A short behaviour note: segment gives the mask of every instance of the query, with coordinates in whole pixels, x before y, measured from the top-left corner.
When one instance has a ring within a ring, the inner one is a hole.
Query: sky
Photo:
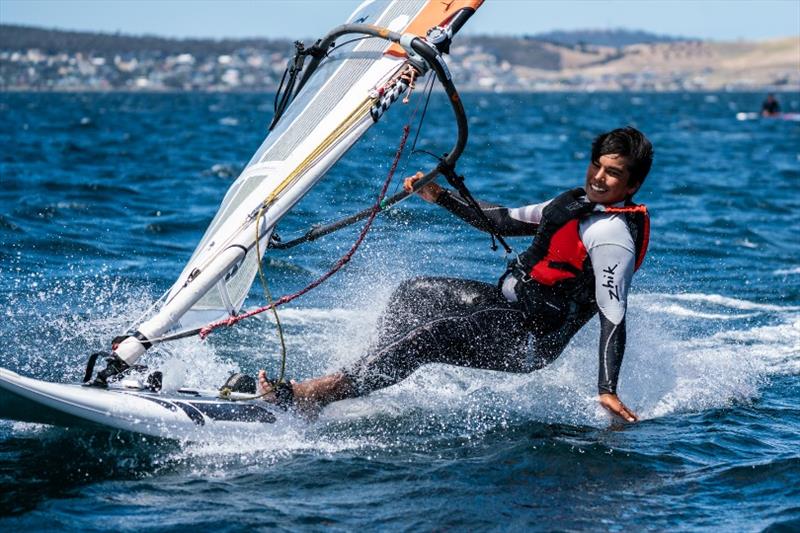
[[[360,4],[360,0],[0,0],[0,23],[33,25],[50,28],[181,37],[238,38],[242,37],[305,38],[321,36],[341,22]],[[517,35],[534,34],[553,30],[622,28],[648,31],[659,34],[717,40],[760,40],[779,37],[800,36],[800,0],[487,0],[465,28],[466,33]]]

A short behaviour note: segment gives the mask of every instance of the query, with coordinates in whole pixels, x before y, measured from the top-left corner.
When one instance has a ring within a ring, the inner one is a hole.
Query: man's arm
[[[600,331],[599,354],[598,389],[601,404],[615,414],[630,422],[636,421],[636,416],[618,398],[616,392],[618,379],[625,349],[626,337],[626,325],[625,321],[628,290],[633,274],[635,262],[635,253],[626,246],[614,244],[601,244],[589,250],[595,275],[595,295],[599,309]]]
[[[541,216],[534,222],[518,218],[513,215],[525,208],[510,209],[505,207],[485,202],[477,201],[481,210],[499,234],[503,236],[530,236],[535,235]],[[436,200],[436,204],[441,206],[476,228],[482,231],[488,231],[485,223],[477,214],[472,206],[456,193],[443,189]]]
[[[527,206],[520,208],[509,209],[505,207],[478,201],[479,206],[484,214],[494,226],[494,230],[503,236],[531,236],[535,234],[541,219],[542,210],[546,203]],[[430,182],[416,192],[425,200],[441,206],[476,228],[482,231],[488,231],[485,222],[478,215],[472,206],[459,195],[445,189],[434,182]],[[422,172],[404,180],[404,189],[410,193],[413,189],[413,184],[423,176]]]

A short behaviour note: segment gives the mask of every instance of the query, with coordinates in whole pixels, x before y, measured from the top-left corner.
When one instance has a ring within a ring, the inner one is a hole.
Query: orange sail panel
[[[440,26],[446,23],[454,15],[460,10],[464,8],[469,8],[476,10],[481,6],[484,0],[430,0],[426,7],[422,9],[418,15],[413,19],[407,27],[404,33],[410,33],[424,38],[428,30],[436,26]],[[386,50],[386,55],[398,57],[406,57],[407,53],[399,44],[394,44]]]

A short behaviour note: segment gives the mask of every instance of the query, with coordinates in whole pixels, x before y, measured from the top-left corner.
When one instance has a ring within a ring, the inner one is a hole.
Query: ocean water
[[[598,324],[592,321],[551,367],[528,375],[513,375],[436,365],[424,367],[400,384],[365,397],[331,404],[315,421],[268,427],[258,434],[222,434],[212,442],[192,443],[0,421],[0,529],[141,531],[274,529],[301,530],[652,530],[797,531],[800,524],[800,123],[772,120],[736,121],[736,112],[757,110],[763,94],[588,94],[464,95],[471,126],[469,146],[459,165],[476,197],[512,206],[538,202],[581,183],[594,134],[629,123],[648,133],[656,148],[655,167],[638,197],[653,214],[650,253],[634,281],[628,319],[628,347],[620,381],[620,396],[642,419],[637,425],[615,424],[596,402]],[[264,137],[272,106],[271,94],[2,94],[0,109],[0,365],[28,375],[64,382],[79,381],[87,354],[110,342],[175,280],[230,185]],[[490,240],[434,206],[413,198],[381,216],[356,257],[326,284],[281,310],[289,348],[288,375],[301,379],[337,369],[358,357],[370,340],[377,316],[394,286],[414,275],[449,275],[492,281],[502,272],[505,258],[490,249]],[[394,107],[278,227],[283,239],[371,204],[383,180],[415,101]],[[232,370],[277,369],[278,343],[272,321],[261,317],[212,335],[205,344],[189,339],[159,348],[144,359],[164,371],[166,387],[219,385]],[[357,226],[293,250],[270,251],[266,267],[274,295],[295,291],[326,271],[357,237]],[[446,102],[435,95],[415,148],[440,154],[451,148],[454,131]],[[433,164],[430,156],[405,153],[397,178]],[[780,99],[786,111],[800,111],[800,94],[785,94]],[[246,305],[262,305],[265,296],[255,287]],[[524,249],[527,239],[511,239],[516,250]]]

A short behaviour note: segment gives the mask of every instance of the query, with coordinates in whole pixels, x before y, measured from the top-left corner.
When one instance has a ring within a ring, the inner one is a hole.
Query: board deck
[[[0,367],[0,418],[24,422],[39,423],[64,427],[101,428],[127,431],[158,437],[193,440],[228,430],[237,431],[244,429],[256,430],[275,423],[281,417],[289,416],[262,400],[234,401],[218,397],[218,392],[188,389],[165,393],[134,389],[115,384],[105,389],[72,384],[54,383],[26,377]]]

